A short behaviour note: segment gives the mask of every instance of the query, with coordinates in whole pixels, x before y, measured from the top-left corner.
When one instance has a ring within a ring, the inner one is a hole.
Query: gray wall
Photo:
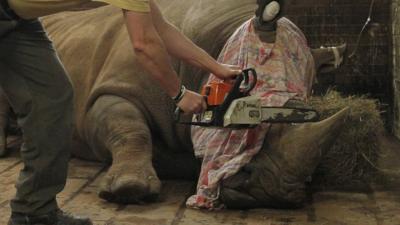
[[[373,98],[378,99],[380,103],[379,107],[387,129],[391,131],[393,126],[393,118],[392,109],[393,105],[392,72],[392,47],[391,18],[390,13],[392,0],[375,0],[375,4],[372,12],[372,21],[362,36],[356,56],[350,59],[346,57],[344,63],[337,71],[328,74],[324,74],[319,78],[319,82],[314,88],[314,94],[324,94],[326,90],[333,87],[342,93],[351,95],[365,94]],[[307,37],[309,43],[312,47],[329,46],[346,42],[348,46],[347,54],[352,53],[356,46],[358,35],[365,22],[369,12],[371,0],[288,0],[287,9],[287,16],[301,28]]]

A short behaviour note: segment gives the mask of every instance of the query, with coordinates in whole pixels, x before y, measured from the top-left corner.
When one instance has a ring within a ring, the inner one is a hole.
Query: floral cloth
[[[305,101],[310,92],[315,73],[313,58],[304,35],[298,27],[286,18],[282,18],[277,22],[276,39],[275,43],[266,43],[261,41],[253,25],[252,18],[237,29],[227,42],[217,61],[228,64],[238,65],[242,68],[255,68],[258,75],[258,82],[250,95],[259,95],[263,106],[282,106],[290,99],[294,98]],[[219,201],[219,189],[221,181],[235,174],[257,154],[261,148],[270,125],[265,122],[254,128],[248,129],[208,128],[192,126],[192,139],[196,156],[203,158],[202,166],[197,188],[197,193],[189,198],[186,203],[188,207],[214,209],[222,208],[223,204]],[[208,82],[218,78],[211,74]]]

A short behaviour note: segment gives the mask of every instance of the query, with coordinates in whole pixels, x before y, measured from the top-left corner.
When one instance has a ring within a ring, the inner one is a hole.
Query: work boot
[[[76,217],[70,214],[64,212],[60,210],[56,210],[52,212],[44,215],[36,216],[29,216],[22,214],[17,213],[13,213],[8,223],[8,225],[93,225],[90,219],[88,218]]]

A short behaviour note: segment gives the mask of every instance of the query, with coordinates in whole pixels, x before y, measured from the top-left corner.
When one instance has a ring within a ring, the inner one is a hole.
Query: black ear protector
[[[260,29],[261,30],[272,30],[276,28],[276,21],[281,17],[284,0],[257,0],[258,7],[255,13],[256,14],[256,18],[254,21],[256,28]],[[276,11],[277,9],[278,7],[278,12]]]
[[[262,19],[267,22],[272,21],[279,15],[280,11],[280,5],[278,1],[273,1],[266,5],[266,6],[263,12]]]

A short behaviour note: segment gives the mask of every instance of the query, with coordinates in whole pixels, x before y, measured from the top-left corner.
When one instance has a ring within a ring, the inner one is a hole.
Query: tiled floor
[[[367,193],[341,192],[320,192],[312,194],[306,207],[298,210],[282,210],[260,209],[244,211],[236,211],[228,210],[217,212],[200,211],[185,208],[184,201],[193,191],[194,183],[177,181],[168,181],[164,183],[161,196],[159,202],[147,205],[121,205],[108,203],[98,198],[96,194],[98,184],[106,169],[100,164],[73,159],[70,163],[70,171],[66,188],[58,197],[62,208],[73,213],[87,215],[94,220],[96,225],[200,225],[215,225],[219,224],[230,225],[298,225],[307,224],[330,225],[400,225],[400,186],[389,189],[382,186],[371,186],[371,190]],[[0,160],[0,225],[5,225],[9,215],[9,200],[15,192],[14,183],[22,164],[17,154],[13,153],[9,156]],[[16,145],[17,141],[11,140]]]

